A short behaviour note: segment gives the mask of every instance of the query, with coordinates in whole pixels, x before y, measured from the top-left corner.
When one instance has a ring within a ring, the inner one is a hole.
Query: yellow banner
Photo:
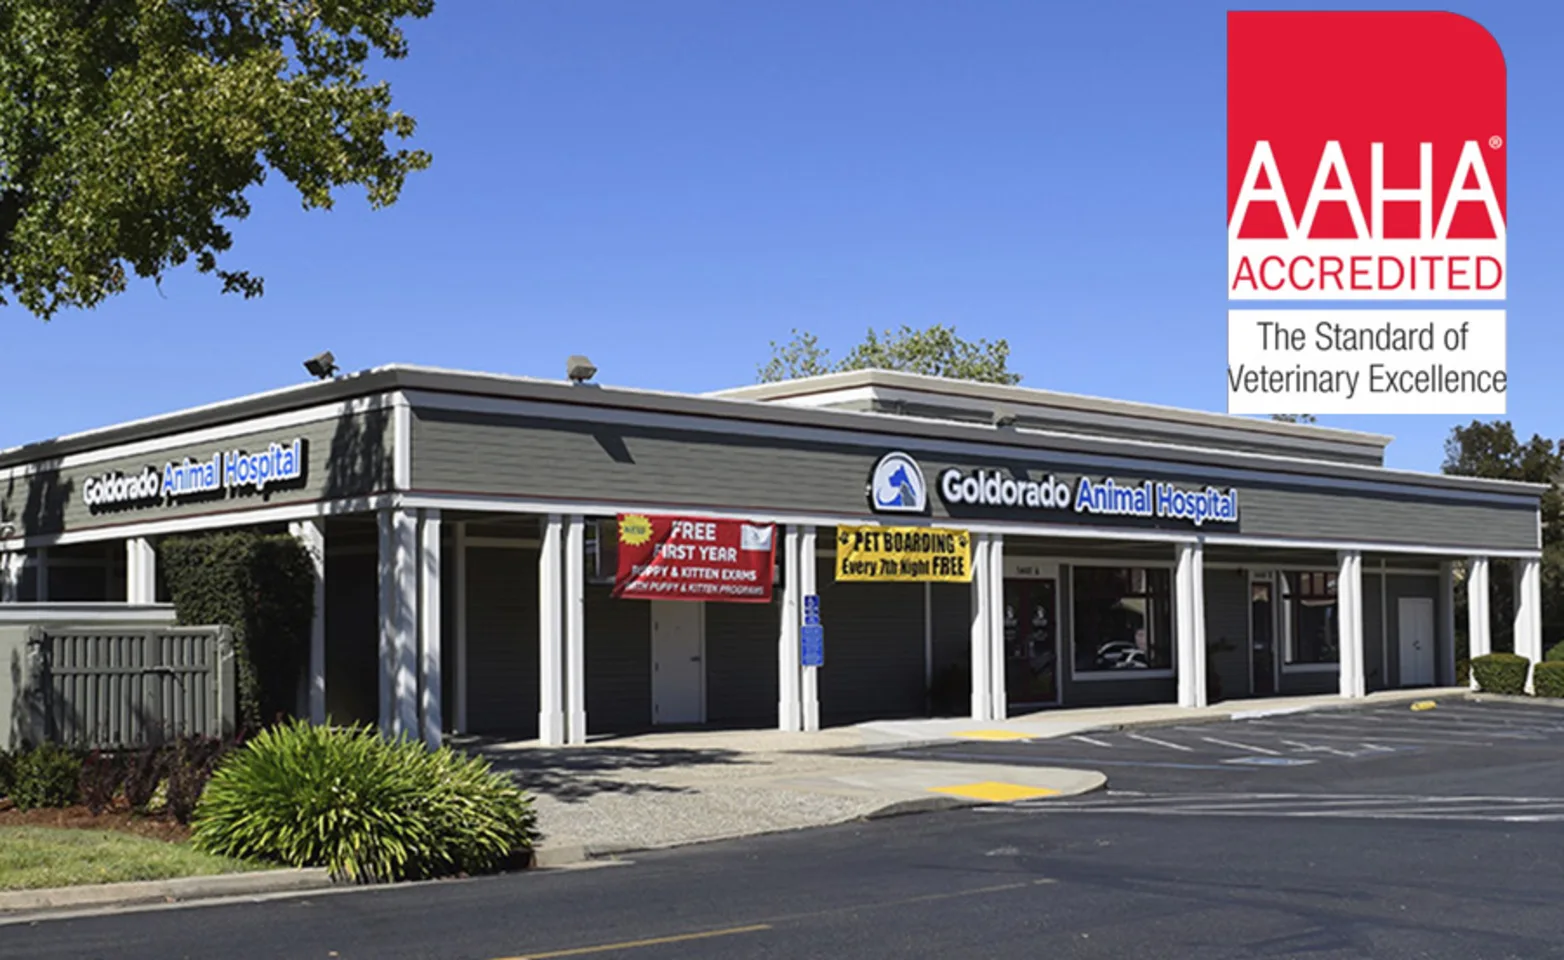
[[[843,526],[837,528],[836,580],[866,582],[971,582],[971,565],[970,534],[967,530],[921,527]]]

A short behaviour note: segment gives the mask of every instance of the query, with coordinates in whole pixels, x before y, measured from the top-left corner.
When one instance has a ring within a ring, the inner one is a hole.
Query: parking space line
[[[1201,739],[1207,742],[1247,752],[1252,752],[1275,756],[1281,756],[1281,752],[1262,747],[1242,744],[1213,737],[1202,737]]]
[[[1265,727],[1264,732],[1279,736],[1306,736],[1314,739],[1337,740],[1346,740],[1354,742],[1361,742],[1365,731],[1334,732],[1330,733],[1320,732],[1315,729],[1299,729],[1289,726]],[[1428,736],[1416,737],[1396,735],[1387,735],[1375,730],[1371,738],[1377,742],[1405,742],[1441,745],[1490,747],[1495,744],[1485,741],[1462,740],[1458,741],[1447,738],[1436,738]],[[1430,734],[1435,731],[1423,731]]]
[[[1133,733],[1127,733],[1127,737],[1144,742],[1153,744],[1164,747],[1186,752],[1194,752],[1193,748],[1188,746],[1158,739]]]
[[[1340,750],[1322,745],[1314,745],[1292,740],[1284,740],[1280,742],[1304,752],[1324,752],[1349,758],[1356,757],[1355,753]]]
[[[1082,735],[1073,735],[1071,739],[1091,744],[1098,747],[1110,748],[1114,747],[1111,743]]]

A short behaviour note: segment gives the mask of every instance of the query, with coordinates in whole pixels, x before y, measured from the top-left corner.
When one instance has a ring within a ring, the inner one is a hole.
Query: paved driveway
[[[901,751],[897,754],[972,762],[1031,763],[1102,770],[1115,793],[1284,793],[1328,788],[1332,793],[1406,793],[1405,786],[1423,775],[1439,774],[1447,787],[1450,774],[1500,765],[1545,792],[1542,798],[1564,797],[1564,765],[1558,762],[1564,747],[1564,709],[1511,703],[1479,703],[1457,698],[1420,711],[1401,704],[1364,709],[1336,709],[1258,717],[1234,721],[1075,734],[1051,739],[1016,742],[968,742]],[[1474,773],[1473,793],[1485,793],[1480,777]]]

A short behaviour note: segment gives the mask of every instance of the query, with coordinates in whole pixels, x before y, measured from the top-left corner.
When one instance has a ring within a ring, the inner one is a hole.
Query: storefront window
[[[1168,669],[1172,668],[1171,577],[1167,569],[1076,567],[1072,575],[1074,668],[1076,673],[1101,671]]]
[[[1283,576],[1286,619],[1286,664],[1333,664],[1339,662],[1339,643],[1336,574],[1332,572],[1289,572]]]

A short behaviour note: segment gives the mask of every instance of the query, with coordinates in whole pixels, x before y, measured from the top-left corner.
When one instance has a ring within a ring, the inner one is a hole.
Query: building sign
[[[618,561],[613,596],[624,599],[699,600],[764,603],[771,601],[774,564],[775,525],[728,520],[627,514],[618,516]]]
[[[1128,517],[1186,522],[1198,527],[1208,523],[1237,523],[1240,517],[1237,489],[1212,486],[1185,487],[1171,483],[1146,480],[1124,483],[1113,478],[1076,477],[1071,483],[1052,474],[1038,480],[997,470],[947,468],[940,472],[935,486],[943,503],[952,515],[971,515],[973,507],[1015,511],[1059,511],[1085,516]],[[918,491],[919,510],[926,508],[923,473],[916,461],[905,453],[889,453],[877,461],[873,477],[886,477],[886,494],[904,480],[909,490]],[[885,507],[871,482],[871,503],[878,512],[901,512],[900,504]],[[842,574],[843,544],[838,540],[838,579],[845,579]],[[874,531],[902,528],[866,527],[840,529]]]
[[[1042,480],[1019,479],[994,471],[979,470],[970,474],[951,468],[940,473],[939,491],[946,506],[963,505],[1069,510],[1077,514],[1185,520],[1198,527],[1208,522],[1236,523],[1238,519],[1238,497],[1236,489],[1223,490],[1210,486],[1199,489],[1183,489],[1171,483],[1147,481],[1125,486],[1110,478],[1096,480],[1082,475],[1073,487],[1051,474]]]
[[[1507,294],[1507,80],[1504,56],[1496,40],[1471,18],[1440,11],[1233,11],[1228,14],[1227,192],[1228,412],[1235,414],[1418,414],[1505,415],[1507,406],[1505,310],[1396,309],[1243,309],[1292,301],[1503,301]]]
[[[871,473],[868,490],[871,507],[875,512],[923,514],[927,508],[927,488],[923,474],[915,459],[903,452],[890,452],[881,457]]]
[[[970,582],[972,578],[970,536],[966,530],[921,527],[840,526],[837,533],[836,580],[842,582]]]
[[[128,474],[118,471],[87,477],[82,484],[82,501],[89,508],[154,506],[206,495],[220,495],[238,492],[263,492],[268,486],[299,480],[304,477],[307,460],[302,439],[295,439],[288,443],[271,442],[264,451],[250,452],[239,449],[214,453],[208,458],[186,458],[178,462],[167,462],[160,468],[148,465],[140,473]]]

